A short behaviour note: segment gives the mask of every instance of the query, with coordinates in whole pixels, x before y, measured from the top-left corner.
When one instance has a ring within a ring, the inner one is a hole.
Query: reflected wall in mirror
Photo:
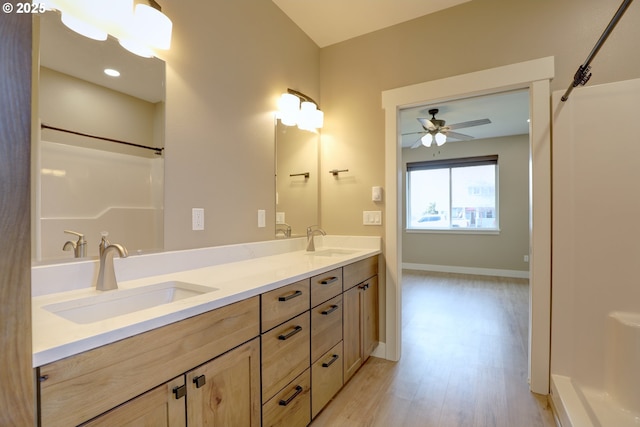
[[[319,133],[302,130],[295,126],[286,126],[276,119],[276,238],[285,238],[285,231],[290,227],[291,232],[290,237],[306,236],[306,227],[312,225],[319,224]]]
[[[101,232],[107,231],[111,242],[123,244],[132,254],[163,249],[164,137],[165,63],[157,58],[143,58],[126,51],[111,36],[105,41],[96,41],[80,36],[63,25],[57,12],[49,11],[39,16],[39,53],[40,57],[39,80],[33,103],[41,124],[41,133],[34,135],[34,208],[35,224],[33,237],[34,261],[39,263],[71,259],[78,255],[67,241],[76,242],[78,237],[64,232],[70,230],[84,235],[86,257],[97,256]],[[106,67],[120,71],[120,77],[105,76]]]

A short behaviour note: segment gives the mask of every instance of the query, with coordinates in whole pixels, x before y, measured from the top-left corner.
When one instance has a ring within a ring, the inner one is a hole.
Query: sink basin
[[[87,324],[123,315],[189,298],[218,290],[219,289],[178,281],[170,281],[131,289],[121,289],[105,292],[100,294],[68,301],[46,305],[42,308],[48,311],[78,324]]]
[[[356,250],[340,249],[323,249],[325,250],[321,250],[313,252],[309,252],[306,254],[311,255],[329,257],[338,257],[342,256],[351,255],[357,252]]]

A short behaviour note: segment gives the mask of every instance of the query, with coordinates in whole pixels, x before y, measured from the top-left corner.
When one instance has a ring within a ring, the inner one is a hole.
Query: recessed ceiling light
[[[114,69],[106,68],[104,71],[105,74],[112,77],[118,77],[120,76],[120,72]]]

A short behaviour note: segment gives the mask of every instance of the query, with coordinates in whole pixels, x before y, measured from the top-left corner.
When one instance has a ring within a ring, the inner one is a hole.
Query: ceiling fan
[[[474,139],[474,137],[456,132],[452,132],[453,129],[459,129],[492,123],[488,118],[469,121],[453,124],[446,127],[445,120],[436,119],[435,115],[439,113],[439,109],[431,109],[427,112],[432,115],[432,119],[422,118],[417,118],[424,130],[420,132],[414,132],[403,135],[418,134],[424,134],[411,147],[412,149],[423,145],[429,148],[434,140],[439,147],[447,141],[447,138],[451,138],[464,141]]]

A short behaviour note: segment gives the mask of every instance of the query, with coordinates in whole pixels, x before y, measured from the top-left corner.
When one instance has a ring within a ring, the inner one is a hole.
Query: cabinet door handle
[[[335,276],[333,277],[327,278],[320,281],[321,284],[324,285],[330,284],[337,281],[338,279],[339,278]]]
[[[326,367],[324,368],[331,366],[334,362],[338,360],[339,356],[340,355],[334,354],[331,359],[327,362],[323,362],[322,365],[322,367]]]
[[[282,406],[286,406],[296,397],[303,391],[303,387],[299,385],[298,384],[295,388],[295,392],[288,398],[285,400],[283,399],[279,401],[279,405]]]
[[[290,300],[294,298],[302,295],[302,291],[298,290],[296,290],[296,291],[292,293],[285,296],[280,296],[277,300],[282,302]]]
[[[185,385],[181,385],[181,386],[174,387],[173,390],[172,390],[175,396],[175,399],[179,399],[185,396],[186,396],[186,387]]]
[[[369,287],[370,286],[369,283],[365,283],[367,284],[364,284],[360,286],[359,285],[359,289],[363,290],[367,290]]]
[[[200,388],[206,384],[206,379],[205,375],[202,375],[198,376],[193,379],[193,383],[196,384],[196,388]]]
[[[324,310],[320,313],[323,315],[327,315],[339,309],[339,306],[337,305],[331,305],[329,309],[325,310]]]
[[[303,330],[302,326],[298,326],[295,326],[293,330],[290,332],[286,334],[279,335],[278,338],[280,340],[286,340],[290,338],[301,331]]]

